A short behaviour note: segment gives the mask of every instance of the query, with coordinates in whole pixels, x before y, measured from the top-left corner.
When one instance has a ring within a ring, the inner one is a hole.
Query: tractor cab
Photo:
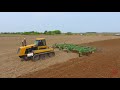
[[[46,42],[45,38],[37,38],[34,43],[37,48],[38,46],[38,49],[43,49],[47,48],[46,43]]]

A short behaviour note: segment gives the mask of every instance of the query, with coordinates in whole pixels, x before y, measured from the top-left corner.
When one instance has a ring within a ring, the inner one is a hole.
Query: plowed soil
[[[36,71],[37,72],[26,74],[28,75],[20,76],[23,78],[120,78],[120,39],[113,39],[115,40],[110,40],[100,41],[92,43],[84,44],[85,45],[94,46],[98,48],[98,51],[93,54],[92,54],[89,56],[84,56],[79,58],[75,58],[63,63],[54,65],[42,70]],[[61,61],[62,59],[64,57],[61,57]]]
[[[68,36],[63,35],[51,36],[48,35],[44,36],[45,35],[37,36],[24,36],[20,35],[22,36],[16,36],[8,37],[4,36],[3,38],[1,35],[0,40],[0,78],[8,78],[27,77],[104,77],[107,73],[109,77],[114,77],[110,75],[112,75],[112,73],[117,73],[118,76],[118,70],[117,72],[116,68],[119,69],[119,51],[120,41],[118,40],[119,41],[114,40],[110,41],[112,43],[104,44],[109,41],[104,41],[104,43],[97,44],[98,42],[95,44],[93,44],[93,46],[101,48],[102,51],[97,53],[97,52],[87,57],[86,56],[78,58],[78,54],[74,53],[68,53],[61,51],[55,50],[56,56],[45,60],[39,60],[35,62],[29,61],[21,61],[19,57],[17,55],[17,49],[21,46],[21,42],[24,37],[26,37],[27,41],[27,44],[29,44],[33,43],[36,38],[41,37],[46,38],[47,42],[47,45],[50,46],[53,44],[58,43],[64,43],[62,42],[77,44],[87,43],[92,42],[98,41],[111,39],[115,39],[120,38],[119,36],[88,36],[72,35]],[[103,61],[103,56],[106,59],[104,60]],[[107,71],[111,73],[111,74],[108,74]],[[79,73],[77,74],[73,75],[75,74],[73,73]],[[114,60],[111,59],[113,58]],[[91,73],[94,72],[93,74]],[[81,71],[81,75],[80,73]]]

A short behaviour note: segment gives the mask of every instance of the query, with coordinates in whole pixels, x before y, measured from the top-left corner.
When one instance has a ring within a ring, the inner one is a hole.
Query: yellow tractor
[[[45,38],[37,38],[34,43],[34,44],[23,46],[22,46],[19,48],[17,53],[18,55],[21,59],[22,60],[27,60],[32,59],[33,60],[46,59],[44,58],[55,56],[55,53],[53,48],[52,47],[48,47],[46,44],[46,42]]]

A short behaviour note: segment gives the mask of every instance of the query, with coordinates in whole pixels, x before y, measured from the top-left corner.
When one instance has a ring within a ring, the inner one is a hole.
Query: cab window
[[[36,40],[35,43],[36,45],[41,46],[45,46],[46,44],[45,40]]]

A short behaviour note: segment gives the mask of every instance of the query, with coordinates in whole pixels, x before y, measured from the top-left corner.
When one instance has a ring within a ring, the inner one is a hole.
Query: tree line
[[[57,30],[47,31],[47,30],[43,32],[32,31],[24,32],[1,32],[1,34],[15,34],[28,35],[34,35],[43,34],[50,35],[59,34],[63,33],[59,30]]]
[[[50,35],[62,34],[69,35],[74,35],[72,34],[76,35],[74,34],[80,34],[80,33],[74,33],[70,32],[62,33],[61,30],[53,30],[49,31],[45,30],[44,32],[30,31],[26,32],[1,32],[0,34],[15,34],[28,35],[37,35],[41,34]],[[82,33],[84,35],[86,35],[89,34],[87,35],[91,34],[89,35],[93,34],[97,34],[97,32],[85,32],[87,33]]]

